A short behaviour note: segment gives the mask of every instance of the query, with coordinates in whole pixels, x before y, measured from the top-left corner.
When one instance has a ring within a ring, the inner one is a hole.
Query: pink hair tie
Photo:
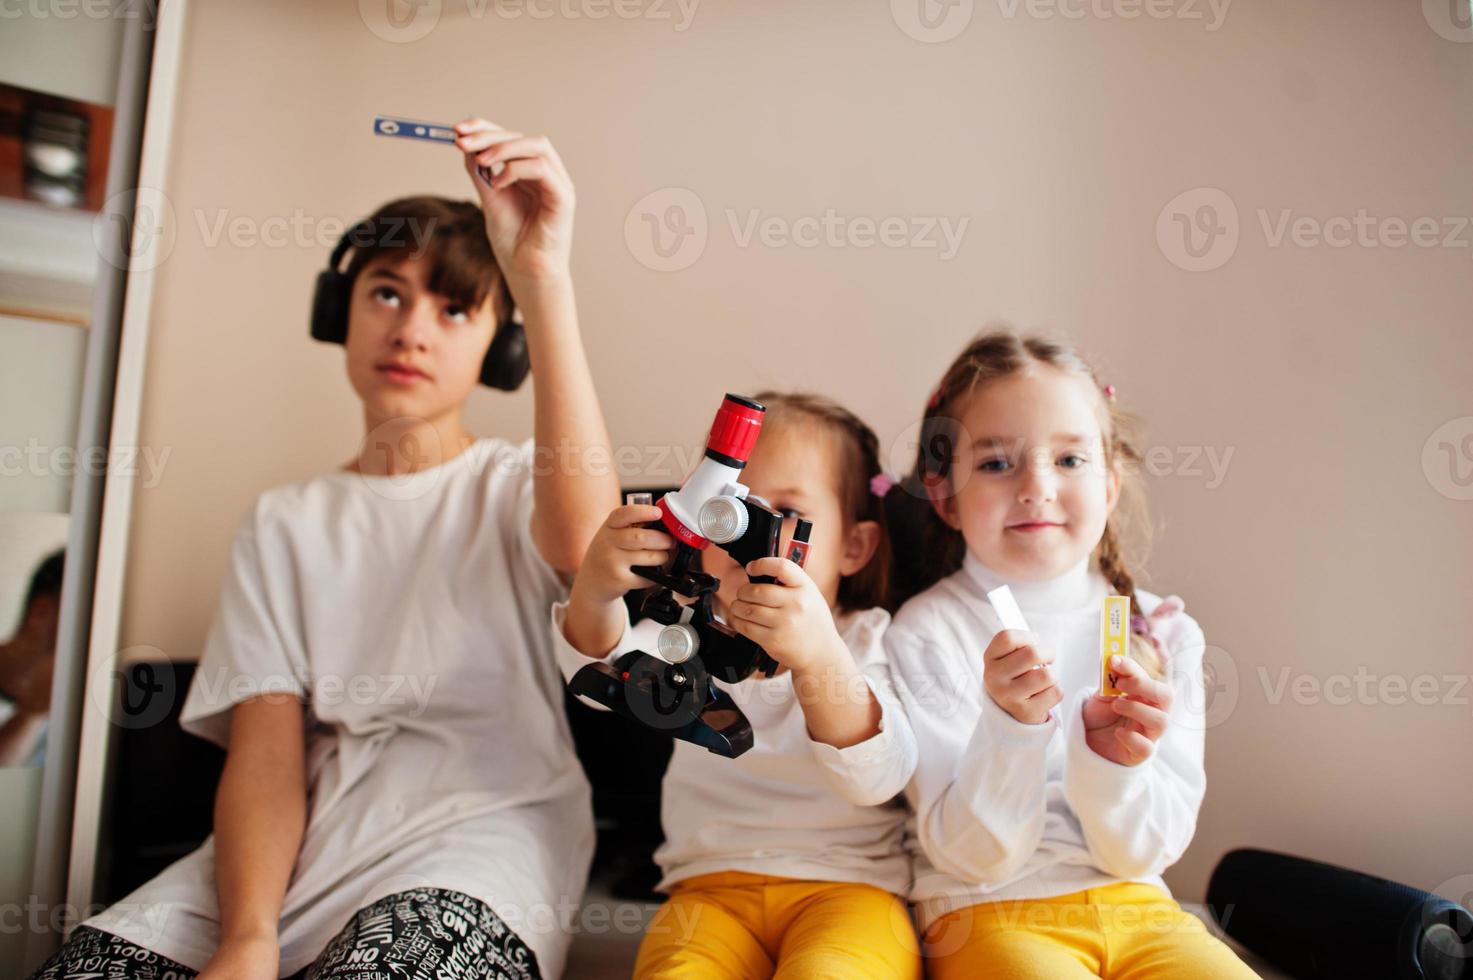
[[[1104,387],[1103,392],[1106,398],[1113,400],[1116,394],[1116,387],[1112,384],[1108,384]]]
[[[898,482],[896,478],[884,472],[880,472],[871,478],[869,485],[870,492],[881,499],[885,498],[889,492]]]

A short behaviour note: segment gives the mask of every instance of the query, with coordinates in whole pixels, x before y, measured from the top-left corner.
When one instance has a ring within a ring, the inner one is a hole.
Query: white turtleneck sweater
[[[1167,653],[1167,677],[1176,692],[1168,728],[1145,763],[1129,768],[1104,759],[1086,745],[1081,718],[1083,702],[1099,687],[1101,599],[1114,591],[1087,559],[1058,579],[1037,583],[1007,582],[968,553],[962,569],[905,603],[885,636],[886,657],[918,743],[918,767],[906,791],[914,812],[912,893],[924,928],[946,912],[982,902],[1051,897],[1124,880],[1150,883],[1166,889],[1159,873],[1179,859],[1192,837],[1205,787],[1202,677],[1203,633],[1179,602],[1138,590],[1137,597]],[[985,594],[1003,584],[1009,585],[1041,647],[1053,652],[1064,699],[1047,722],[1035,726],[1017,721],[995,703],[982,685],[983,653],[1001,625]]]

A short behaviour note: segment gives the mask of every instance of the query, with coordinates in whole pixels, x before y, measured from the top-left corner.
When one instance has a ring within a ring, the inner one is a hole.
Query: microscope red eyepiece
[[[765,410],[764,406],[757,402],[739,395],[727,394],[713,422],[708,441],[705,456],[726,465],[739,469],[744,467],[760,431]]]

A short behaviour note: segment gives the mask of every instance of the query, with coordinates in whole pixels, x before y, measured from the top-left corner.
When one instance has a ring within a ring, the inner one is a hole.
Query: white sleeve
[[[885,659],[882,623],[876,629],[861,629],[850,645],[860,676],[881,708],[879,731],[868,740],[841,749],[809,738],[813,753],[835,790],[846,800],[857,805],[868,806],[885,803],[901,793],[913,775],[917,764],[916,740],[908,719],[898,701]],[[888,615],[876,618],[888,623]]]
[[[262,694],[285,692],[304,698],[310,681],[306,653],[299,631],[299,593],[293,563],[262,540],[258,505],[238,529],[232,545],[217,611],[180,716],[183,729],[227,748],[230,730],[231,707]]]
[[[603,657],[593,657],[582,654],[567,640],[564,630],[569,600],[560,600],[551,606],[550,624],[557,661],[565,680],[570,681],[577,671],[590,664],[599,662],[610,663],[619,656],[634,648],[627,607],[623,609],[624,620],[619,639],[612,650]]]
[[[1079,820],[1090,851],[1099,869],[1126,880],[1158,874],[1178,860],[1194,836],[1198,811],[1205,792],[1204,748],[1205,727],[1202,667],[1205,639],[1196,622],[1183,615],[1182,640],[1173,644],[1166,665],[1174,696],[1167,729],[1149,758],[1137,766],[1122,766],[1097,755],[1085,742],[1081,708],[1093,690],[1078,694],[1066,715],[1067,742],[1063,786],[1066,801]]]
[[[593,657],[582,654],[568,641],[564,632],[568,600],[561,600],[551,606],[550,625],[556,660],[565,681],[569,683],[579,670],[593,663],[611,663],[623,654],[636,650],[650,651],[654,649],[654,642],[662,625],[651,619],[643,619],[634,625],[630,624],[627,607],[621,602],[624,620],[619,639],[609,653],[602,657]],[[581,702],[599,710],[608,710],[605,706],[580,698]]]
[[[994,703],[981,684],[981,645],[972,650],[947,630],[926,637],[899,626],[886,634],[886,648],[899,699],[909,717],[918,746],[918,765],[906,793],[915,813],[918,840],[934,867],[967,881],[982,883],[1011,880],[1034,854],[1042,838],[1046,809],[1045,793],[1048,746],[1058,727],[1054,718],[1038,726],[1019,722]]]

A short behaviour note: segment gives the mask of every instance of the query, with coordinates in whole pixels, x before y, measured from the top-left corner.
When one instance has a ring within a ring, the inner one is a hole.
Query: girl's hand
[[[1016,720],[1025,724],[1041,724],[1048,719],[1049,711],[1062,700],[1063,695],[1051,666],[1054,656],[1032,644],[1033,634],[1022,630],[1004,630],[995,634],[984,653],[983,681],[985,689],[994,702]]]
[[[1153,678],[1133,659],[1116,655],[1111,660],[1111,668],[1117,672],[1117,685],[1123,693],[1117,697],[1102,697],[1097,693],[1085,701],[1082,711],[1087,745],[1099,756],[1123,766],[1135,766],[1149,758],[1156,743],[1167,729],[1174,696],[1169,685]]]
[[[653,505],[624,505],[614,509],[592,539],[574,581],[571,594],[581,602],[598,605],[614,602],[632,589],[648,587],[651,583],[631,570],[635,566],[661,566],[667,561],[674,542],[672,537],[663,531],[638,525],[660,521],[661,511]]]
[[[511,282],[566,277],[569,272],[575,201],[573,183],[558,154],[546,137],[522,135],[480,118],[470,118],[456,124],[456,145],[465,153],[465,167],[480,198],[488,235],[497,262]],[[492,178],[493,164],[504,165]]]
[[[279,965],[279,951],[276,936],[261,935],[234,939],[228,937],[221,942],[214,955],[204,969],[198,976],[198,980],[277,980]]]
[[[749,575],[776,577],[777,583],[742,585],[730,607],[731,627],[758,644],[775,660],[797,674],[843,663],[849,652],[837,632],[830,607],[818,587],[800,566],[788,559],[774,556],[755,560],[745,567]]]

